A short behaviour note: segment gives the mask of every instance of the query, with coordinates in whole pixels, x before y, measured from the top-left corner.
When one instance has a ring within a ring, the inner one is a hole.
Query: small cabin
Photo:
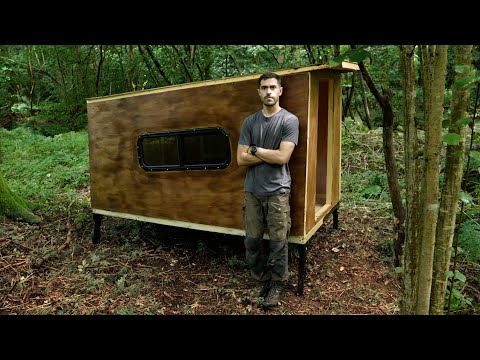
[[[243,187],[246,168],[236,165],[236,152],[240,129],[244,118],[262,107],[257,90],[261,73],[201,81],[115,95],[87,99],[89,141],[91,206],[94,217],[111,216],[167,225],[242,236],[245,235],[243,220]],[[344,62],[336,66],[322,65],[276,70],[283,78],[283,92],[279,104],[299,117],[299,142],[293,153],[289,165],[292,179],[291,204],[292,222],[289,243],[305,244],[323,223],[325,217],[337,208],[340,198],[342,91],[342,73],[359,70],[355,63]],[[96,222],[96,233],[100,225]]]

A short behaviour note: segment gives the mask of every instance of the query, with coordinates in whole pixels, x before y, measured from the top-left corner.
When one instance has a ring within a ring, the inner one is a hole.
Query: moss
[[[30,223],[37,223],[41,222],[41,218],[31,212],[28,207],[28,203],[10,190],[4,180],[2,173],[0,171],[0,216],[4,216],[14,220],[24,221]]]

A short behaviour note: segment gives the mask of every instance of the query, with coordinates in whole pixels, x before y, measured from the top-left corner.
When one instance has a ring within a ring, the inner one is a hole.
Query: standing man
[[[299,129],[299,121],[297,116],[280,107],[279,100],[283,90],[281,77],[274,73],[268,72],[260,76],[258,80],[258,92],[263,108],[245,118],[242,125],[237,150],[237,162],[239,166],[247,166],[247,170],[244,185],[244,220],[246,235],[244,242],[246,250],[246,259],[253,278],[260,282],[261,288],[259,296],[264,297],[264,306],[269,307],[278,305],[286,282],[288,278],[288,245],[287,240],[291,226],[290,207],[289,201],[291,186],[291,179],[288,163],[295,147],[298,143]],[[266,228],[268,228],[269,241],[262,239]]]

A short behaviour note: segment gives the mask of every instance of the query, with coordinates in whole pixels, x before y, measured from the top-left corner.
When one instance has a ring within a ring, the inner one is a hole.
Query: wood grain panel
[[[256,78],[244,81],[214,84],[207,87],[196,86],[189,88],[184,85],[178,89],[172,87],[169,91],[131,94],[92,101],[87,103],[89,126],[91,204],[93,208],[148,217],[162,218],[237,229],[243,229],[243,183],[246,168],[236,165],[236,150],[241,125],[245,117],[261,108],[261,103],[258,97]],[[141,133],[207,127],[222,126],[229,135],[232,158],[229,167],[219,170],[206,170],[146,172],[139,166],[136,147],[137,138]],[[308,114],[308,73],[300,73],[285,76],[284,91],[280,101],[282,107],[296,114],[300,121],[300,141],[292,156],[290,167],[292,175],[292,226],[291,235],[303,235],[303,222],[306,164],[306,137]]]
[[[302,73],[300,74],[290,75],[284,76],[283,87],[284,89],[280,101],[281,106],[293,113],[299,118],[299,140],[290,160],[289,166],[292,179],[291,198],[291,215],[292,225],[290,235],[295,236],[304,236],[304,230],[305,193],[306,171],[306,165],[308,126],[309,84],[309,73]]]
[[[321,206],[325,205],[326,197],[327,153],[328,152],[329,120],[329,97],[331,96],[329,93],[329,79],[320,79],[319,84],[319,105],[318,116],[319,120],[318,131],[317,159],[316,174],[317,179],[316,188],[316,204]]]
[[[304,234],[308,233],[309,229],[313,227],[315,223],[315,210],[316,184],[317,178],[316,174],[317,156],[318,120],[319,94],[319,72],[312,72],[310,75],[310,100],[309,113],[307,151],[307,172],[305,203],[305,225]]]
[[[335,74],[334,79],[333,91],[334,111],[334,121],[332,125],[332,180],[332,189],[331,202],[333,206],[338,203],[340,199],[341,173],[341,145],[342,107],[341,78],[340,74]]]

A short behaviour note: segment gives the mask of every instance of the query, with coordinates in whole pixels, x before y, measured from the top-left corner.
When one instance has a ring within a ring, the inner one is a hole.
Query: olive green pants
[[[251,272],[253,278],[261,282],[270,280],[278,282],[285,282],[288,278],[288,245],[287,241],[291,226],[289,198],[289,194],[280,194],[268,196],[258,196],[249,192],[245,192],[243,209],[246,234],[244,243],[246,251],[246,260]],[[264,231],[268,231],[270,240],[263,240]]]

